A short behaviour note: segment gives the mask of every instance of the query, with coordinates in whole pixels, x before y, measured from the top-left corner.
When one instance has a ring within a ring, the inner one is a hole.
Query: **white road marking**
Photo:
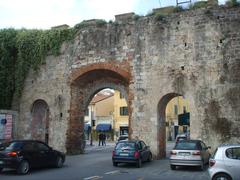
[[[119,173],[119,170],[114,170],[116,171],[112,171],[104,173],[105,174],[107,175]]]
[[[103,178],[99,176],[92,176],[90,177],[85,178],[82,180],[93,180],[94,178],[94,180]]]

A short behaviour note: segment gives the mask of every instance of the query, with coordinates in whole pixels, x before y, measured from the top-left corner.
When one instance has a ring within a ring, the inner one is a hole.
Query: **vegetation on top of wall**
[[[194,4],[190,4],[189,9],[195,9],[204,8],[208,6],[208,2],[206,1],[200,1],[196,2]]]
[[[7,109],[11,108],[13,96],[19,97],[22,91],[25,79],[30,69],[37,71],[41,65],[45,63],[46,55],[59,55],[61,44],[65,41],[73,39],[74,36],[73,29],[62,29],[40,30],[29,30],[23,29],[19,30],[11,29],[2,29],[0,32],[0,90],[0,109]]]
[[[228,0],[227,2],[226,0],[226,5],[229,7],[233,7],[240,6],[240,2],[237,0]]]
[[[100,19],[96,19],[92,20],[85,20],[80,23],[76,24],[74,27],[75,30],[78,30],[83,28],[88,27],[92,25],[94,23],[98,26],[96,27],[101,27],[107,24],[108,23],[104,20]]]

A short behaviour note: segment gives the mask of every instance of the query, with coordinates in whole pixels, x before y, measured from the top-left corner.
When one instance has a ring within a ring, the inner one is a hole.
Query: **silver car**
[[[201,140],[182,140],[177,143],[171,152],[170,159],[170,166],[172,170],[175,170],[177,166],[198,166],[202,169],[200,170],[204,170],[204,165],[208,163],[210,157],[209,148],[211,147],[207,147]]]
[[[212,156],[209,161],[209,167],[208,171],[210,176],[212,180],[240,180],[240,144],[235,145],[231,144],[233,145],[222,145],[217,148]]]

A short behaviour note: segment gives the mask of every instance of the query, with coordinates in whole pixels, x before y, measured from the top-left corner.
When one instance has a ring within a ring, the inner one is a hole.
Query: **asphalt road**
[[[205,180],[209,179],[206,169],[202,171],[197,168],[191,167],[180,168],[174,171],[170,169],[168,159],[160,160],[155,160],[149,163],[144,163],[141,168],[137,168],[133,165],[122,164],[117,167],[112,167],[111,157],[111,153],[113,148],[112,144],[105,147],[99,146],[101,147],[95,146],[91,147],[87,146],[85,154],[72,156],[67,156],[66,161],[64,167],[59,169],[53,168],[36,169],[31,171],[28,175],[18,175],[13,171],[8,170],[4,170],[0,175],[0,180],[95,180],[99,179],[114,180],[175,180]]]

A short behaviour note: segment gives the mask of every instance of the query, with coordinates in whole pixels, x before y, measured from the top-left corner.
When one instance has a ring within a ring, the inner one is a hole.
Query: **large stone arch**
[[[67,135],[66,145],[67,153],[72,154],[76,154],[83,153],[84,149],[83,144],[84,122],[84,113],[91,99],[96,93],[102,89],[107,88],[111,88],[119,90],[124,93],[125,93],[128,98],[129,112],[129,126],[131,127],[130,122],[131,116],[131,109],[130,109],[132,98],[131,94],[129,90],[129,85],[131,77],[129,73],[124,69],[128,69],[128,65],[121,67],[121,64],[105,63],[101,63],[99,64],[95,64],[85,67],[80,68],[72,73],[70,82],[71,90],[71,98],[69,114],[69,122],[68,126]],[[130,128],[130,135],[131,133],[131,128]]]
[[[45,100],[39,99],[33,102],[31,109],[31,114],[32,118],[31,125],[31,137],[34,139],[41,140],[47,143],[48,143],[49,137],[49,107]]]

